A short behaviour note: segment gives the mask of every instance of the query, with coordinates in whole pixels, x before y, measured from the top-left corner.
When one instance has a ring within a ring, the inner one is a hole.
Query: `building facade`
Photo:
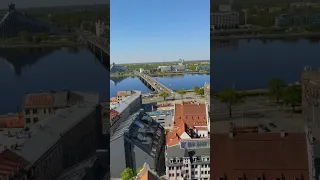
[[[213,26],[215,30],[224,29],[234,29],[239,27],[239,13],[237,12],[220,12],[216,13],[211,13],[211,26]]]
[[[319,13],[317,14],[299,15],[291,15],[283,14],[278,17],[275,18],[275,26],[280,27],[292,26],[296,26],[311,25],[320,24],[320,15]]]
[[[183,141],[178,145],[173,146],[169,147],[166,147],[166,179],[171,180],[181,180],[185,179],[200,180],[210,180],[210,139],[194,139],[192,140],[187,140]]]
[[[23,107],[23,111],[24,125],[27,126],[34,124],[42,120],[55,113],[60,109],[67,108],[79,102],[87,102],[100,103],[100,95],[97,93],[89,93],[72,91],[66,90],[61,91],[56,91],[58,92],[52,91],[48,92],[30,93],[26,94],[24,98]]]

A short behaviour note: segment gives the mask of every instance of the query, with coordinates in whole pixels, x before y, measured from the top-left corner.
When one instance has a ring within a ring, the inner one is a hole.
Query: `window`
[[[187,173],[189,173],[187,169],[186,172]]]
[[[180,174],[178,172],[176,176],[179,176]]]
[[[30,118],[26,118],[26,123],[29,124],[31,122]]]
[[[43,109],[44,114],[46,114],[47,110],[45,109]]]
[[[199,174],[197,173],[199,172],[195,171],[195,175]]]
[[[37,114],[37,109],[33,109],[33,114]]]
[[[203,174],[203,171],[201,171],[201,174]]]
[[[30,109],[25,109],[25,114],[29,115],[30,113]]]
[[[33,118],[34,123],[38,122],[38,118]]]

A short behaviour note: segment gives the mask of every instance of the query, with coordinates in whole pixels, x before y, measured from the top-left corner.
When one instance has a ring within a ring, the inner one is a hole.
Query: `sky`
[[[209,60],[210,56],[210,0],[110,0],[110,53],[111,63],[121,64],[124,63],[162,62],[176,61],[180,59],[189,60]]]
[[[3,9],[8,7],[8,4],[12,2],[12,3],[16,4],[16,8],[36,7],[41,7],[56,6],[60,6],[79,5],[84,5],[101,4],[105,4],[111,1],[109,0],[0,0],[0,9]]]

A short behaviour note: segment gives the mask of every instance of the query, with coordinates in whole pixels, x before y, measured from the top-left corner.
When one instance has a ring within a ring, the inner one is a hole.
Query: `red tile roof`
[[[116,110],[112,109],[110,109],[110,120],[119,115],[119,114]]]
[[[118,91],[117,96],[121,96],[119,97],[123,96],[126,96],[127,94],[127,92],[125,91]]]
[[[46,93],[47,94],[30,95],[27,96],[25,102],[24,106],[44,106],[53,105],[54,101],[54,99],[53,95]]]
[[[11,114],[5,115],[0,116],[0,128],[23,128],[24,126],[24,120],[22,114],[23,113],[19,113],[15,114]]]
[[[183,103],[185,104],[176,104],[175,107],[175,121],[183,120],[190,128],[193,128],[195,126],[207,126],[207,120],[206,105],[204,104],[189,104]]]
[[[284,137],[281,137],[280,133],[241,133],[237,134],[233,137],[229,137],[228,133],[219,134],[211,133],[211,178],[214,179],[222,178],[224,176],[228,179],[236,179],[244,176],[248,179],[262,178],[263,175],[267,180],[270,179],[281,178],[282,174],[287,179],[301,178],[301,174],[305,180],[309,179],[307,150],[306,143],[306,138],[304,133],[294,133],[288,134]]]

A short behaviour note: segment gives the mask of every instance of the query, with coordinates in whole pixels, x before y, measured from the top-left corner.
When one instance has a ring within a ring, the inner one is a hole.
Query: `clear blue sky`
[[[152,62],[175,61],[179,59],[192,60],[210,60],[210,0],[110,0],[110,51],[111,61],[117,64],[125,63]]]

